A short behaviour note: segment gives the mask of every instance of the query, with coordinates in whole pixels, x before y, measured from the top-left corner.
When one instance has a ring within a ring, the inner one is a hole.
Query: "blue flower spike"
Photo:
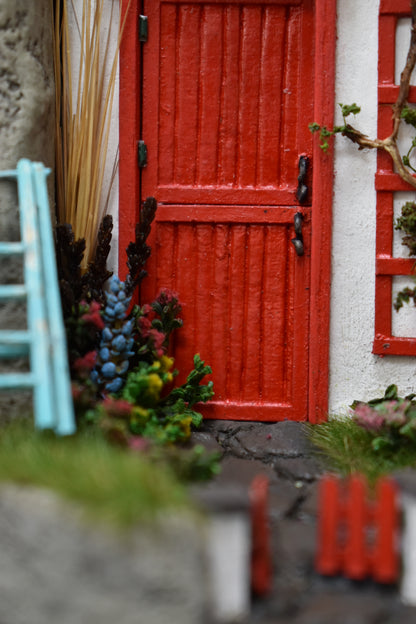
[[[114,274],[109,282],[109,290],[106,294],[106,303],[103,314],[103,318],[106,325],[102,332],[96,367],[91,374],[91,379],[103,387],[104,392],[115,393],[123,388],[125,375],[129,367],[129,360],[134,354],[133,348],[134,342],[133,332],[134,328],[134,321],[125,319],[132,297],[127,295],[125,291],[126,285]]]

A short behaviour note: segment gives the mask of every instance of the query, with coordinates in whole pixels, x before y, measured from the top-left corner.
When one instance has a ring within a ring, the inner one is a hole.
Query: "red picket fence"
[[[318,547],[315,565],[317,571],[324,575],[342,574],[350,579],[361,580],[370,577],[381,583],[393,583],[397,580],[399,571],[398,541],[399,513],[397,498],[397,490],[395,484],[391,479],[383,478],[378,482],[374,499],[369,498],[367,483],[361,475],[353,476],[343,482],[338,477],[329,475],[323,478],[320,485],[320,491],[318,517]]]

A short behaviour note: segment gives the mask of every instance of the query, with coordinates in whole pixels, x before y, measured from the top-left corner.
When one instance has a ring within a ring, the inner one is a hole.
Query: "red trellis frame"
[[[392,160],[387,153],[379,151],[378,156],[375,183],[377,194],[376,274],[375,307],[375,335],[372,352],[379,355],[416,355],[416,337],[397,337],[392,335],[392,290],[393,276],[411,275],[413,271],[414,259],[393,257],[393,232],[394,222],[393,202],[395,191],[415,191],[394,172]],[[391,108],[398,96],[399,86],[395,84],[395,63],[396,29],[398,18],[410,17],[410,0],[381,0],[379,15],[379,56],[378,79],[378,136],[382,138],[389,136],[393,130],[392,112]],[[410,87],[409,102],[416,103],[416,87]]]
[[[312,215],[310,300],[310,324],[308,420],[314,424],[326,420],[328,409],[329,343],[332,213],[333,167],[333,149],[324,155],[315,140],[313,158],[313,173],[314,205],[320,208]],[[121,279],[126,272],[124,260],[126,247],[133,237],[135,225],[139,216],[139,208],[142,201],[140,175],[134,168],[137,162],[137,144],[141,138],[141,85],[142,81],[141,58],[141,46],[138,36],[138,22],[143,4],[141,0],[120,0],[122,19],[129,10],[120,51],[120,104],[119,123],[120,143],[119,178],[119,271]],[[333,127],[334,115],[335,51],[336,37],[336,0],[315,0],[315,76],[314,101],[315,121],[321,125]]]

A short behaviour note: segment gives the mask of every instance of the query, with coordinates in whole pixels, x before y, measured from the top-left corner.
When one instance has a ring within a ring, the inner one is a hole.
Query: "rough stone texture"
[[[271,532],[271,545],[274,568],[272,592],[269,596],[255,601],[248,623],[269,624],[405,624],[416,621],[416,610],[401,604],[397,587],[385,587],[369,582],[353,582],[341,577],[322,577],[314,572],[316,541],[318,490],[318,477],[324,470],[313,454],[313,450],[305,435],[303,424],[286,421],[272,424],[204,421],[200,435],[205,437],[205,443],[209,449],[214,443],[208,441],[207,434],[221,446],[223,471],[208,488],[229,488],[231,484],[240,491],[248,488],[253,477],[261,472],[269,477],[269,512]],[[400,475],[408,488],[414,487],[415,473]]]
[[[18,160],[23,157],[42,161],[48,166],[53,166],[54,156],[54,90],[51,4],[49,0],[38,0],[31,2],[24,0],[1,0],[0,8],[0,170],[15,168]],[[20,238],[15,184],[8,181],[0,181],[0,230],[2,240],[16,240]],[[0,304],[0,328],[16,328],[24,326],[26,313],[22,303]],[[18,398],[15,392],[0,395],[0,417],[12,417],[27,409],[31,396],[26,392]],[[0,266],[0,283],[18,283],[22,281],[20,261],[2,259]],[[22,370],[22,362],[14,364],[9,362],[6,366]]]
[[[201,624],[206,616],[205,592],[206,582],[203,563],[201,534],[194,519],[188,516],[168,517],[152,526],[142,526],[125,535],[86,525],[75,508],[63,503],[50,492],[8,486],[0,490],[0,622],[10,624],[44,624],[49,621],[64,624],[135,624]]]

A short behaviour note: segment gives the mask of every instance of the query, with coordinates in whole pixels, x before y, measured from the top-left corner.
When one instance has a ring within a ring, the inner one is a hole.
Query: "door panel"
[[[143,50],[143,135],[148,146],[149,163],[142,173],[142,196],[155,195],[159,206],[150,241],[153,252],[148,268],[150,276],[143,282],[143,300],[150,300],[161,286],[176,289],[183,304],[184,327],[177,335],[174,350],[177,367],[185,372],[191,367],[193,353],[197,352],[212,366],[216,400],[204,408],[205,414],[213,417],[257,420],[303,419],[307,418],[310,243],[311,208],[297,206],[296,193],[299,154],[311,152],[311,137],[306,124],[313,118],[313,1],[185,2],[152,0],[144,4],[149,18],[149,39]],[[305,255],[298,258],[290,241],[294,236],[293,221],[296,211],[302,211]]]
[[[144,98],[143,119],[150,154],[157,155],[158,165],[146,171],[146,182],[160,202],[179,203],[239,203],[292,205],[297,181],[297,160],[300,153],[311,152],[312,139],[306,125],[313,116],[312,70],[311,61],[313,54],[313,13],[311,0],[273,4],[244,2],[196,3],[165,2],[156,0],[146,7],[151,27],[149,41],[144,50]]]

